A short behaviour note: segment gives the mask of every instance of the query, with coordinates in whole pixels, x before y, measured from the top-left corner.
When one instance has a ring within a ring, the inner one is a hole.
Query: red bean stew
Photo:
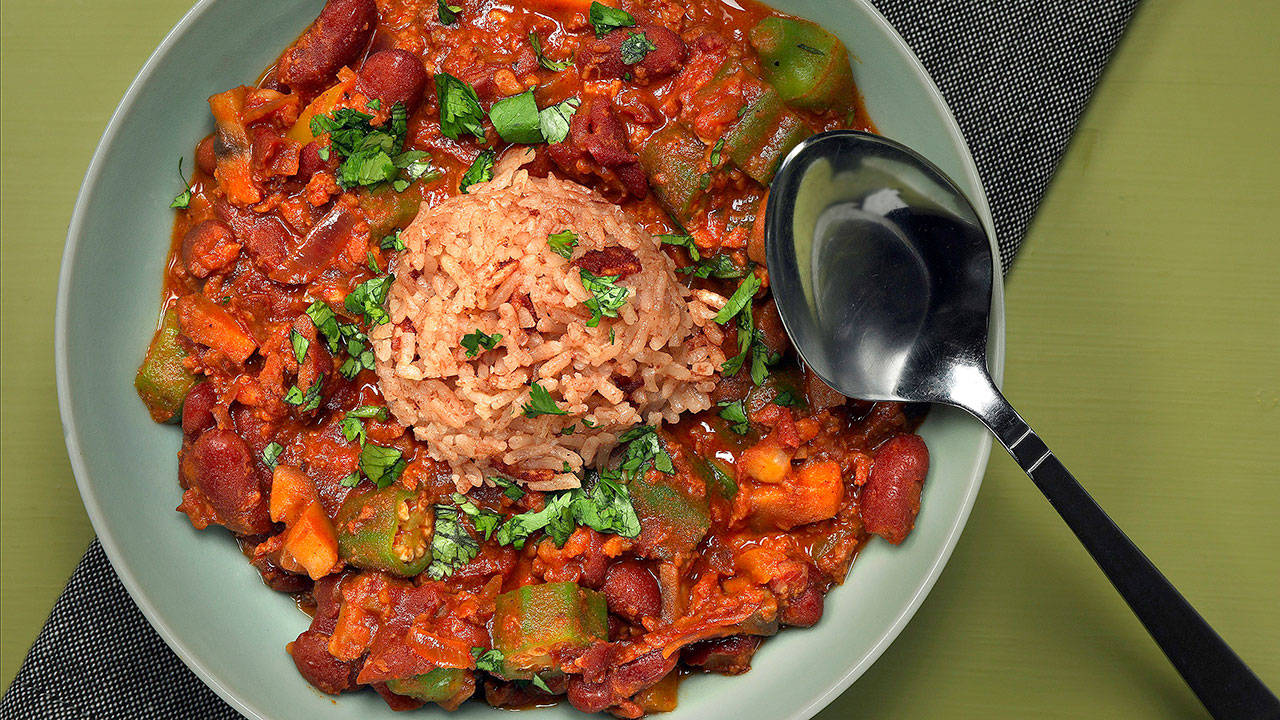
[[[768,182],[785,152],[812,133],[837,128],[870,129],[841,41],[817,26],[747,0],[624,0],[618,8],[582,0],[542,0],[517,7],[478,0],[331,0],[255,85],[232,88],[209,98],[216,131],[198,143],[188,189],[179,196],[159,326],[135,385],[155,421],[181,423],[180,509],[196,527],[225,526],[269,588],[294,595],[313,621],[288,649],[302,677],[326,694],[373,688],[395,710],[436,703],[450,710],[472,697],[507,709],[554,703],[631,718],[675,708],[678,679],[691,672],[744,673],[763,639],[785,626],[808,627],[820,621],[826,591],[843,581],[861,545],[873,534],[900,544],[913,529],[929,455],[915,431],[923,408],[846,399],[800,365],[768,293],[762,221]],[[658,428],[640,425],[624,439],[624,483],[607,499],[591,487],[542,493],[503,477],[461,496],[446,468],[389,415],[380,391],[367,332],[381,320],[389,259],[404,248],[398,234],[418,212],[489,177],[496,158],[513,143],[534,148],[530,172],[578,181],[618,204],[661,241],[687,283],[740,301],[726,324],[725,364],[712,409]]]

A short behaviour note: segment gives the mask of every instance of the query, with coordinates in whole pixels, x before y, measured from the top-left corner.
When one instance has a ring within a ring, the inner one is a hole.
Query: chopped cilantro
[[[507,142],[526,144],[536,144],[543,140],[540,125],[539,113],[532,89],[522,93],[499,100],[491,106],[489,117],[500,137]]]
[[[597,327],[602,317],[618,318],[617,310],[621,308],[625,303],[629,288],[615,284],[619,276],[597,276],[583,268],[579,268],[580,279],[584,288],[592,293],[592,297],[584,301],[584,305],[591,311],[592,317],[585,323],[589,327]]]
[[[290,387],[283,400],[290,405],[298,406],[300,412],[307,412],[317,409],[321,401],[321,392],[323,385],[323,375],[314,381],[310,387],[304,392],[296,384]]]
[[[757,275],[751,274],[746,277],[726,303],[715,316],[715,322],[722,324],[726,323],[740,313],[749,306],[752,299],[761,286],[761,281]]]
[[[602,37],[612,30],[618,28],[636,26],[636,21],[634,16],[622,9],[610,7],[599,2],[592,2],[589,11],[589,20],[595,31],[597,37]]]
[[[530,680],[529,683],[539,690],[547,694],[554,694],[540,675],[534,674]]]
[[[607,470],[599,473],[590,470],[587,478],[588,488],[580,487],[550,495],[542,510],[523,513],[507,519],[498,529],[493,538],[500,544],[522,547],[525,541],[539,530],[544,530],[558,547],[562,547],[579,524],[601,532],[628,537],[637,537],[641,530],[640,523],[632,505],[628,489],[621,481],[621,475],[616,471]]]
[[[694,265],[679,270],[679,272],[692,275],[701,278],[733,279],[743,277],[747,270],[735,264],[730,256],[725,254],[718,254],[713,256],[703,258]]]
[[[340,484],[345,487],[356,487],[360,481],[360,473],[357,471],[351,473],[340,480]]]
[[[419,180],[431,181],[438,178],[443,174],[432,167],[429,153],[419,150],[410,150],[399,154],[393,160],[393,165],[401,171],[402,177],[393,180],[392,185],[395,192],[402,192],[407,189],[412,182]]]
[[[435,80],[440,111],[441,130],[447,137],[457,140],[465,132],[483,140],[485,133],[482,123],[484,112],[474,88],[469,84],[445,72],[435,74]]]
[[[568,412],[558,407],[548,391],[535,381],[531,384],[530,401],[522,407],[524,415],[530,419],[541,415],[566,415]]]
[[[344,304],[345,308],[354,314],[362,315],[370,326],[380,325],[388,321],[390,317],[384,307],[391,285],[394,280],[394,275],[388,274],[372,278],[359,284],[345,297]],[[354,357],[357,353],[351,353]]]
[[[365,444],[362,449],[359,458],[360,468],[364,475],[379,488],[384,488],[395,482],[404,470],[407,464],[399,449],[371,444]]]
[[[545,142],[552,144],[563,142],[567,138],[570,128],[570,121],[579,107],[581,101],[577,98],[568,98],[560,103],[550,106],[539,111],[539,126],[540,132]]]
[[[388,417],[388,411],[387,406],[362,405],[346,413],[346,417],[365,418],[374,418],[385,421]]]
[[[541,41],[536,31],[530,31],[529,36],[530,44],[535,54],[537,60],[540,66],[550,71],[557,72],[567,69],[571,65],[571,60],[557,61],[553,61],[547,58],[544,54]]]
[[[277,466],[278,460],[284,449],[280,443],[273,441],[264,448],[262,452],[261,458],[264,464],[273,469]]]
[[[337,180],[343,188],[374,185],[397,180],[401,170],[411,168],[410,175],[413,180],[422,177],[431,167],[420,167],[427,153],[420,151],[401,152],[405,140],[407,112],[401,102],[392,107],[390,122],[375,128],[370,122],[373,116],[352,108],[339,108],[330,115],[316,115],[311,118],[310,129],[314,136],[328,134],[331,145],[323,150],[335,151],[344,158],[337,171]]]
[[[451,497],[454,501],[472,521],[473,525],[485,540],[489,539],[502,521],[502,517],[493,511],[480,508],[468,500],[464,495],[454,492]]]
[[[459,185],[460,192],[467,193],[470,186],[474,184],[491,180],[493,176],[493,167],[496,154],[494,150],[483,150],[476,158],[463,176]]]
[[[691,260],[696,263],[701,260],[701,256],[693,239],[690,235],[684,234],[662,234],[657,236],[662,244],[672,245],[686,248]]]
[[[623,481],[628,483],[642,474],[651,466],[665,474],[674,474],[674,465],[672,459],[663,446],[653,425],[641,425],[628,430],[619,437],[619,442],[627,444],[620,467]]]
[[[302,363],[309,347],[310,341],[295,329],[291,329],[290,334],[290,340],[295,357],[298,363]]]
[[[721,407],[719,416],[729,422],[730,429],[739,434],[745,435],[750,429],[750,424],[744,408],[742,401],[724,401],[717,404]]]
[[[462,9],[460,6],[447,4],[446,0],[438,0],[437,4],[439,20],[442,25],[451,25],[456,21],[457,15]]]
[[[782,390],[776,394],[772,401],[775,404],[785,407],[801,407],[802,403],[800,399],[796,397],[792,391],[788,390]]]
[[[182,168],[184,158],[180,157],[178,165],[178,173],[184,184],[184,191],[178,194],[171,202],[169,208],[184,209],[188,208],[192,195],[192,186],[183,173]]]
[[[366,444],[367,437],[365,427],[361,419],[375,418],[386,421],[388,414],[386,406],[374,406],[364,405],[347,412],[344,417],[339,423],[339,428],[348,442],[359,442],[362,447]]]
[[[396,229],[393,233],[384,237],[380,242],[380,249],[392,251],[402,251],[406,249],[406,246],[401,238],[402,229]]]
[[[338,352],[341,333],[334,312],[323,300],[316,300],[310,304],[305,311],[319,331],[325,338],[331,352]]]
[[[496,333],[492,335],[486,334],[477,328],[474,333],[469,333],[463,336],[460,341],[461,346],[466,349],[466,358],[472,358],[479,354],[483,350],[492,350],[502,338],[502,334]]]
[[[642,62],[645,57],[658,47],[642,32],[637,33],[630,33],[620,46],[621,58],[625,65],[634,65]]]
[[[434,529],[431,545],[432,560],[425,571],[428,577],[434,580],[440,580],[452,574],[455,570],[471,561],[479,553],[479,544],[469,533],[461,522],[458,510],[451,505],[437,504],[434,508]]]
[[[573,435],[576,430],[576,424],[572,424],[568,426],[561,429],[558,434],[562,436],[569,436]]]
[[[722,151],[725,141],[723,137],[714,144],[710,158],[710,164],[713,169],[720,164]]]
[[[750,374],[754,385],[762,385],[768,376],[768,366],[777,363],[781,358],[780,353],[771,353],[764,341],[762,332],[758,329],[753,329],[751,345],[751,359]]]
[[[578,233],[567,229],[560,232],[548,235],[547,243],[555,253],[566,259],[570,259],[574,249],[578,243]]]
[[[512,481],[506,478],[496,476],[489,478],[497,487],[502,489],[504,494],[510,499],[514,501],[518,500],[525,495],[525,491],[519,487]]]
[[[473,647],[470,652],[475,660],[476,669],[493,674],[501,676],[503,665],[505,658],[501,650],[495,649],[491,649],[487,650],[479,647]]]

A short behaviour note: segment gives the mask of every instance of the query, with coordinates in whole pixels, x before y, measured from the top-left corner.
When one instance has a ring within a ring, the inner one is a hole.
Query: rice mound
[[[680,413],[709,409],[723,352],[714,310],[677,281],[674,264],[659,248],[659,242],[619,208],[583,186],[552,177],[532,177],[521,167],[533,157],[530,151],[513,151],[502,158],[489,182],[474,185],[465,193],[423,210],[400,236],[406,247],[391,264],[396,277],[387,297],[391,320],[370,332],[381,390],[397,422],[411,427],[433,458],[450,464],[461,492],[478,485],[497,473],[541,491],[578,486],[578,470],[603,463],[623,432],[636,425],[676,421]],[[593,295],[583,287],[578,268],[550,249],[547,236],[566,230],[579,234],[572,258],[612,246],[627,248],[640,260],[641,270],[616,282],[629,290],[617,318],[603,318],[594,329],[585,325],[592,313],[582,304]],[[523,411],[535,380],[567,414],[527,417]],[[502,336],[494,348],[467,359],[460,338],[477,330]]]

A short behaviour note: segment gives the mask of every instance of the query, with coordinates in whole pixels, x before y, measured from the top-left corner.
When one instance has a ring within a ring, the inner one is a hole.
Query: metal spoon
[[[897,143],[865,132],[837,131],[816,135],[797,146],[782,163],[771,186],[766,215],[767,262],[772,290],[785,327],[804,362],[824,381],[847,396],[870,400],[942,403],[968,411],[989,428],[1050,501],[1214,718],[1280,718],[1280,702],[1091,498],[1000,393],[987,372],[986,355],[994,266],[989,239],[975,210],[955,184],[925,158]]]

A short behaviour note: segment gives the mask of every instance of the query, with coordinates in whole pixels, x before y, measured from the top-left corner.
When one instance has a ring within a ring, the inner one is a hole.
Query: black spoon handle
[[[1263,683],[1104,512],[993,385],[981,408],[965,407],[987,425],[1059,513],[1211,715],[1218,720],[1280,720],[1280,701]]]

